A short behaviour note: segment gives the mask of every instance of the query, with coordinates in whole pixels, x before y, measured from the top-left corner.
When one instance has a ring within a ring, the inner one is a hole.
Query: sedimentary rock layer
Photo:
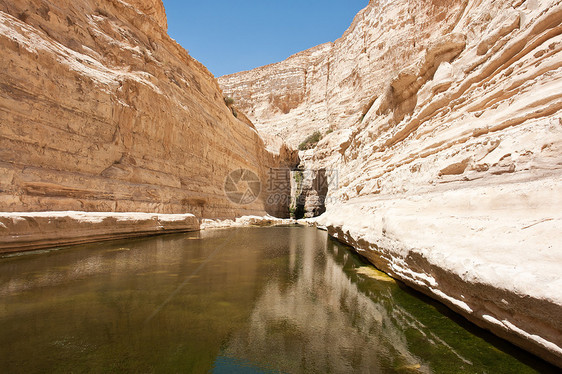
[[[29,213],[0,213],[0,253],[6,253],[93,242],[116,239],[132,238],[167,233],[173,233],[195,231],[199,230],[199,221],[193,214],[161,214],[137,213],[46,212],[33,212]]]
[[[0,1],[0,198],[0,211],[39,211],[52,210],[184,213],[188,212],[205,218],[231,218],[243,214],[286,214],[287,206],[267,205],[264,193],[253,203],[240,205],[228,199],[223,190],[226,177],[233,169],[249,169],[265,182],[269,168],[294,163],[296,158],[287,147],[279,147],[274,154],[266,150],[264,143],[251,123],[237,119],[225,104],[222,93],[213,76],[167,35],[165,13],[160,0],[64,0],[60,1],[26,0],[22,1]]]
[[[309,169],[325,169],[339,180],[338,187],[329,190],[327,213],[318,219],[333,235],[353,245],[381,269],[441,301],[469,319],[562,367],[562,285],[561,280],[562,178],[562,3],[558,0],[497,1],[487,0],[428,1],[378,1],[371,1],[340,40],[270,66],[221,78],[220,83],[259,127],[260,131],[285,136],[294,145],[319,128],[325,136],[303,165]],[[289,101],[284,114],[278,99],[272,101],[266,93],[272,91],[274,99],[286,92],[300,93],[299,101]]]
[[[219,83],[226,94],[230,96],[235,100],[237,107],[246,114],[255,125],[257,129],[263,133],[282,138],[286,142],[295,147],[317,128],[327,129],[328,105],[326,88],[328,76],[328,60],[332,47],[332,43],[327,43],[295,55],[280,63],[269,65],[252,70],[218,78]]]

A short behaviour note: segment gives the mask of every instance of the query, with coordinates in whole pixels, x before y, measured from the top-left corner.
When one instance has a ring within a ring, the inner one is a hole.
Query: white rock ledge
[[[393,277],[443,303],[472,322],[562,368],[562,280],[560,269],[562,254],[558,236],[562,227],[562,220],[559,213],[553,213],[550,220],[531,226],[525,221],[533,221],[532,212],[524,219],[513,212],[509,215],[500,210],[486,212],[480,216],[466,212],[466,218],[453,215],[432,206],[431,197],[417,200],[399,199],[361,201],[331,208],[324,215],[312,220],[316,225],[326,227],[330,235],[351,246],[378,268]],[[446,211],[444,202],[440,207]]]
[[[0,253],[7,253],[40,249],[52,247],[87,243],[107,240],[129,238],[167,233],[198,231],[200,226],[197,218],[191,214],[169,214],[137,213],[89,212],[67,211],[65,212],[40,212],[10,213],[0,212]]]
[[[262,227],[299,224],[298,220],[290,219],[283,219],[267,215],[265,216],[245,216],[237,218],[234,220],[219,220],[203,219],[201,225],[201,230],[212,229],[217,229],[237,227],[248,227],[257,226]]]

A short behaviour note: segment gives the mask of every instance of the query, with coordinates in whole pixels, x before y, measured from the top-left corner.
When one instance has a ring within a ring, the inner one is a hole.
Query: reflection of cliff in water
[[[361,262],[359,258],[334,241],[325,239],[324,232],[306,232],[306,238],[299,242],[295,236],[291,236],[288,272],[276,274],[265,287],[252,312],[248,330],[239,332],[233,336],[223,354],[244,361],[293,373],[303,372],[334,373],[359,372],[454,372],[480,368],[485,371],[485,357],[478,355],[493,348],[481,339],[476,342],[463,341],[474,337],[446,317],[438,313],[429,305],[400,289],[392,279]],[[428,314],[428,318],[446,330],[452,327],[456,340],[448,343],[410,312]],[[476,356],[484,362],[473,362],[470,356],[472,347],[480,351]],[[411,303],[405,307],[401,305],[406,302]]]
[[[182,234],[77,246],[65,250],[0,259],[0,373],[79,372],[180,372],[205,373],[210,369],[221,346],[234,331],[244,329],[254,301],[260,293],[260,262],[264,248],[249,240],[251,232],[230,230],[228,235],[221,231]]]
[[[313,228],[278,227],[219,230],[78,246],[59,251],[0,259],[0,373],[62,372],[152,372],[229,373],[249,367],[261,372],[264,368],[293,373],[408,372],[454,373],[465,369],[469,372],[519,373],[532,372],[525,366],[466,331],[422,301],[401,289],[389,278],[368,266],[344,247],[328,239],[326,233]]]

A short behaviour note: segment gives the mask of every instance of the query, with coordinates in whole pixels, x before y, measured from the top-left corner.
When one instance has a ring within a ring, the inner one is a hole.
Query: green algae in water
[[[0,372],[12,373],[125,372],[161,373],[175,372],[208,373],[523,373],[547,372],[554,369],[538,359],[467,323],[438,304],[408,289],[379,272],[344,246],[328,238],[326,233],[312,228],[279,227],[217,230],[198,234],[175,235],[66,248],[55,252],[0,259]]]

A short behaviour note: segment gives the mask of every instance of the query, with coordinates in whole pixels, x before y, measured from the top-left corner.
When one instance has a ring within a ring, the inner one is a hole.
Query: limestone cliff
[[[562,366],[562,294],[560,234],[562,227],[562,2],[558,0],[514,0],[393,1],[373,0],[355,19],[349,30],[337,41],[294,56],[281,63],[220,78],[224,91],[233,96],[261,132],[282,136],[295,146],[314,130],[332,130],[305,159],[305,168],[326,170],[339,178],[338,187],[330,189],[326,213],[316,221],[328,228],[331,234],[350,244],[384,271],[435,298],[477,323],[556,364]]]
[[[332,43],[327,43],[295,55],[283,62],[265,66],[249,71],[222,77],[218,79],[223,90],[236,101],[237,106],[244,112],[262,133],[280,137],[286,142],[295,147],[318,127],[325,130],[328,126],[328,104],[326,91],[328,75],[328,61],[329,53],[332,49]]]
[[[428,61],[428,76],[434,72],[440,62],[454,57],[464,48],[464,37],[451,32],[465,9],[467,3],[461,0],[443,1],[420,0],[395,2],[373,1],[356,16],[352,24],[342,37],[333,43],[327,43],[297,54],[282,62],[219,78],[219,82],[224,91],[235,99],[240,109],[246,113],[260,131],[280,136],[295,147],[316,129],[325,132],[329,129],[349,128],[365,114],[374,97],[380,95],[403,68],[421,59],[428,51],[434,54],[432,61]],[[450,38],[444,39],[436,36],[448,34]]]
[[[269,168],[294,163],[297,157],[286,147],[279,147],[276,154],[266,151],[264,142],[251,124],[237,119],[225,104],[221,90],[213,76],[167,35],[166,17],[161,0],[64,0],[53,2],[41,0],[9,1],[1,0],[0,5],[0,192],[0,211],[32,211],[59,210],[176,213],[192,213],[199,217],[214,218],[231,218],[244,214],[286,214],[287,206],[266,205],[265,194],[251,204],[239,205],[230,201],[223,191],[226,176],[235,169],[249,169],[265,181]]]

